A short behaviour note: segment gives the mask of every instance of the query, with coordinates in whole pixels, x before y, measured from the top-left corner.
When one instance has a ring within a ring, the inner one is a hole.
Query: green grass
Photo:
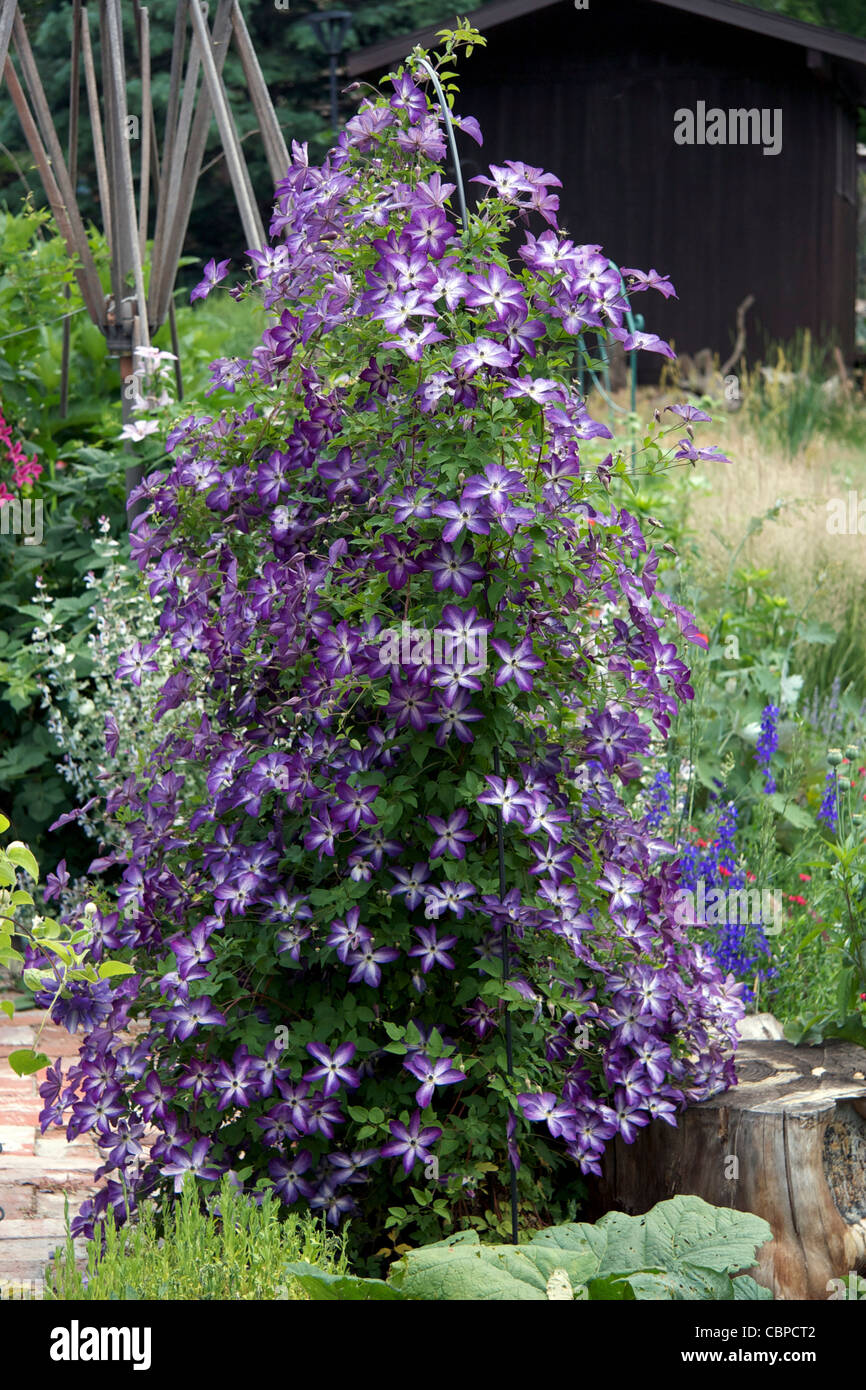
[[[348,1272],[344,1235],[337,1235],[309,1213],[287,1212],[269,1192],[259,1204],[235,1190],[226,1177],[205,1211],[201,1208],[199,1187],[188,1177],[180,1200],[164,1203],[161,1210],[147,1203],[129,1224],[118,1229],[110,1207],[103,1239],[87,1241],[85,1268],[79,1270],[71,1235],[46,1272],[46,1300],[145,1300],[200,1301],[305,1300],[307,1296],[299,1285],[282,1272],[289,1262],[312,1263],[335,1275]]]

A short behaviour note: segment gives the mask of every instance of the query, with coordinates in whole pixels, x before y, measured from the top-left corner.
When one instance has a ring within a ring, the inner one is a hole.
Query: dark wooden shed
[[[499,0],[469,14],[488,41],[463,67],[458,111],[479,117],[485,136],[483,152],[461,136],[464,170],[471,175],[509,158],[541,166],[562,178],[560,225],[579,242],[598,242],[616,262],[671,274],[680,299],[640,298],[650,329],[672,340],[680,352],[710,347],[725,357],[734,337],[735,311],[749,293],[756,297],[749,321],[748,351],[752,360],[772,341],[785,341],[807,327],[819,341],[836,341],[850,362],[854,351],[857,244],[857,107],[866,104],[866,42],[724,0],[588,0],[588,8],[577,8],[574,0]],[[350,77],[374,80],[394,67],[416,43],[434,47],[436,27],[355,53],[348,62]],[[678,143],[688,132],[684,111],[693,113],[695,143]],[[766,112],[764,138],[749,111]],[[774,120],[782,139],[777,153],[763,153],[773,145]],[[740,142],[717,143],[722,133]]]

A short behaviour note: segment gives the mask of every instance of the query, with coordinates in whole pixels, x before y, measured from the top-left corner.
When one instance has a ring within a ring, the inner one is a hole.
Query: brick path
[[[44,1074],[19,1078],[8,1064],[7,1056],[18,1048],[32,1046],[44,1015],[41,1011],[17,1012],[11,1021],[0,1012],[0,1206],[4,1214],[0,1226],[0,1297],[41,1296],[43,1272],[57,1245],[65,1242],[64,1201],[68,1195],[71,1217],[93,1188],[92,1175],[101,1160],[92,1142],[85,1136],[69,1144],[63,1130],[53,1128],[41,1135],[37,1118],[43,1105],[36,1089]],[[72,1058],[78,1053],[76,1037],[48,1022],[39,1038],[39,1048],[53,1062],[57,1057]]]

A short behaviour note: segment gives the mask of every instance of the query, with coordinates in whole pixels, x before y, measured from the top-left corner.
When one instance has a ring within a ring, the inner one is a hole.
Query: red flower
[[[730,871],[726,868],[720,865],[718,869],[718,873],[726,877],[730,875]]]
[[[811,881],[811,875],[804,873],[800,873],[798,876],[801,881]]]

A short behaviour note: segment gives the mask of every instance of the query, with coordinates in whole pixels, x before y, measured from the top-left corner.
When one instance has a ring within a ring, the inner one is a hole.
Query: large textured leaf
[[[404,1301],[407,1296],[395,1287],[383,1281],[344,1274],[340,1275],[331,1274],[307,1263],[299,1262],[286,1265],[283,1272],[300,1284],[312,1301]]]
[[[735,1296],[733,1284],[728,1275],[685,1265],[675,1272],[655,1271],[639,1272],[620,1277],[632,1288],[636,1300],[673,1301],[732,1301]]]
[[[753,1265],[756,1251],[771,1235],[769,1224],[751,1214],[716,1208],[696,1197],[679,1196],[638,1217],[612,1211],[595,1224],[573,1223],[537,1232],[526,1245],[482,1246],[473,1231],[408,1253],[392,1270],[391,1280],[411,1298],[427,1300],[547,1300],[548,1284],[555,1271],[565,1271],[574,1290],[586,1285],[589,1300],[731,1301],[735,1298],[758,1297],[747,1283],[738,1291],[729,1275]]]
[[[757,1283],[751,1276],[744,1275],[733,1278],[734,1299],[738,1301],[772,1301],[773,1295],[771,1290]]]
[[[632,1280],[627,1276],[610,1275],[589,1280],[586,1286],[587,1296],[590,1301],[634,1301],[643,1295],[636,1293]]]
[[[712,1206],[695,1196],[679,1196],[659,1204],[644,1216],[631,1216],[618,1212],[608,1213],[594,1225],[574,1224],[550,1228],[534,1235],[529,1246],[553,1245],[560,1249],[590,1246],[599,1259],[598,1274],[662,1270],[668,1273],[681,1273],[684,1266],[730,1274],[752,1266],[757,1249],[771,1238],[771,1229],[764,1220],[751,1214]]]
[[[478,1301],[515,1300],[548,1301],[548,1282],[556,1271],[564,1271],[574,1289],[596,1272],[597,1263],[591,1251],[583,1245],[571,1250],[545,1249],[511,1245],[481,1246],[476,1232],[467,1232],[439,1243],[408,1252],[392,1270],[391,1281],[411,1298],[429,1300],[471,1300]]]

